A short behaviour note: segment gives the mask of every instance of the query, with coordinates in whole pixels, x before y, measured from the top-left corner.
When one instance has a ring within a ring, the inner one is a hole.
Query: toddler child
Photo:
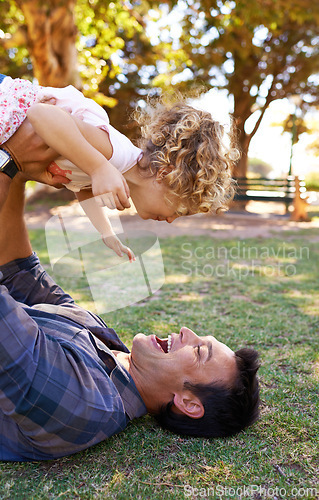
[[[8,140],[27,117],[40,137],[60,155],[47,169],[53,174],[61,175],[67,179],[65,186],[75,192],[92,223],[101,234],[104,242],[119,255],[126,253],[131,261],[135,258],[133,252],[121,242],[114,233],[101,205],[122,210],[130,206],[130,196],[139,215],[144,219],[165,220],[170,223],[178,216],[225,209],[234,194],[231,173],[236,151],[231,142],[225,145],[223,127],[207,112],[196,109],[182,99],[177,103],[166,103],[162,100],[144,110],[136,111],[135,117],[141,128],[141,137],[138,148],[125,136],[111,126],[106,111],[96,103],[71,86],[63,88],[42,87],[25,80],[4,77],[0,83],[0,144]],[[45,103],[50,99],[54,99],[55,105]]]

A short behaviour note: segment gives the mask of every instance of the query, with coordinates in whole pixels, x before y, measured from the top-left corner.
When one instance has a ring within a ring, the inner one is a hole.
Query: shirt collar
[[[119,361],[112,351],[102,341],[97,338],[94,339],[94,344],[99,356],[109,369],[109,374],[110,378],[116,387],[121,397],[126,413],[130,420],[145,415],[147,411],[146,407],[137,389],[134,381],[132,377]]]
[[[111,379],[121,396],[124,405],[125,411],[128,416],[130,420],[140,417],[146,414],[147,410],[145,405],[136,387],[134,380],[124,367],[117,361],[116,366],[113,370],[110,376]]]
[[[61,306],[50,304],[41,304],[32,307],[50,313],[54,313],[57,315],[62,316],[78,324],[83,328],[91,332],[90,338],[97,352],[99,357],[105,364],[110,377],[117,389],[123,401],[125,411],[130,420],[146,414],[147,410],[145,405],[136,387],[134,380],[128,372],[119,362],[112,352],[112,349],[129,353],[128,349],[119,338],[113,329],[106,326],[103,320],[92,313],[72,304],[65,304]],[[93,333],[94,339],[91,338]]]

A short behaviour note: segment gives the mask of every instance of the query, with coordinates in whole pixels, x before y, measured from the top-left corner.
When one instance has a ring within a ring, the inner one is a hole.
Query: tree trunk
[[[245,146],[245,144],[241,144],[241,154],[240,158],[236,164],[234,169],[233,176],[236,177],[245,177],[247,176],[248,162],[248,148],[242,146]]]
[[[77,31],[74,19],[74,14],[75,0],[48,0],[44,1],[36,0],[17,0],[16,2],[22,11],[24,15],[27,28],[27,44],[32,62],[33,66],[34,75],[41,85],[48,86],[62,87],[71,84],[78,88],[81,88],[81,82],[77,67],[77,54],[75,43]]]
[[[240,158],[236,164],[233,173],[233,178],[243,177],[247,177],[248,163],[248,152],[250,141],[250,136],[245,133],[244,126],[244,122],[241,122],[238,127],[239,135],[239,146],[241,155]],[[247,201],[234,201],[233,204],[233,208],[240,210],[245,210],[247,203]]]

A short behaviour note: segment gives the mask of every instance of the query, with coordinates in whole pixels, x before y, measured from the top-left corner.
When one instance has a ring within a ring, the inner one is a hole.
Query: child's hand
[[[124,252],[128,257],[130,262],[132,262],[136,260],[135,256],[132,250],[124,245],[122,243],[116,235],[113,235],[105,237],[102,238],[105,245],[112,249],[118,256],[122,257]]]
[[[129,188],[125,179],[119,171],[109,163],[106,167],[97,169],[91,176],[92,180],[92,190],[93,194],[96,198],[97,202],[100,206],[106,206],[111,209],[117,208],[119,210],[123,210],[130,207],[129,196]]]

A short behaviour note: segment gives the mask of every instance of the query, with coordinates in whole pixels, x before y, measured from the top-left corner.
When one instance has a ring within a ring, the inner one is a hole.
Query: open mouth
[[[170,352],[172,339],[170,334],[169,334],[167,339],[161,339],[156,336],[155,337],[157,343],[165,354]]]

